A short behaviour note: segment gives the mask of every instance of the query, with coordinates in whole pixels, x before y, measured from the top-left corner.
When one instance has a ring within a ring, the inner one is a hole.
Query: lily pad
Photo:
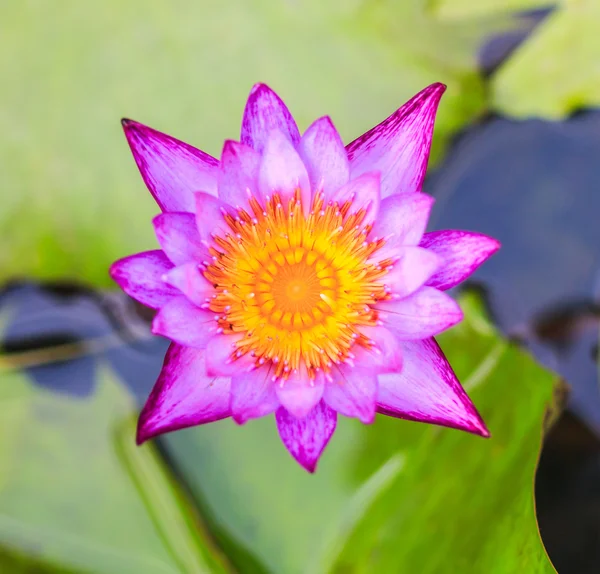
[[[430,82],[441,81],[449,85],[440,112],[435,143],[439,152],[449,135],[481,112],[485,106],[483,85],[476,70],[476,48],[492,28],[475,23],[442,23],[426,16],[422,0],[374,2],[318,2],[314,0],[248,2],[244,0],[162,2],[150,0],[142,6],[116,0],[64,1],[59,6],[38,1],[24,11],[18,3],[4,2],[0,8],[0,72],[4,81],[0,96],[0,184],[0,227],[5,243],[0,255],[0,283],[11,277],[64,278],[108,286],[107,268],[114,259],[155,246],[150,219],[158,210],[140,179],[120,129],[119,118],[128,116],[172,134],[218,156],[224,139],[237,137],[244,101],[253,82],[266,81],[286,99],[303,129],[317,116],[329,113],[347,141],[363,133]]]
[[[51,393],[31,384],[24,375],[14,372],[0,374],[0,563],[2,572],[87,572],[97,574],[139,574],[165,574],[183,572],[223,573],[229,571],[225,560],[205,533],[191,504],[173,480],[152,446],[137,449],[134,444],[134,421],[131,417],[133,406],[124,390],[104,369],[99,378],[99,386],[93,398],[75,401],[68,396]]]
[[[262,419],[237,428],[230,420],[177,433],[164,440],[174,461],[209,514],[211,523],[234,534],[242,543],[251,548],[273,572],[479,572],[554,572],[538,534],[534,510],[533,481],[543,430],[552,418],[556,392],[561,389],[556,376],[538,365],[528,354],[501,338],[487,320],[476,295],[462,297],[466,320],[441,338],[442,345],[492,432],[492,438],[486,440],[457,431],[380,417],[371,427],[343,419],[314,476],[307,475],[294,463],[279,443],[273,419]]]

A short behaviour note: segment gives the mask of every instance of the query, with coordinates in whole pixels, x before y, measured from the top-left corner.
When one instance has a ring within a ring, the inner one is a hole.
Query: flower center
[[[223,334],[238,334],[232,356],[234,360],[249,353],[255,360],[257,366],[267,364],[272,368],[274,378],[286,378],[289,372],[304,366],[312,378],[321,369],[327,374],[332,366],[352,359],[352,345],[370,346],[370,340],[361,333],[360,326],[377,325],[377,311],[372,307],[376,302],[389,296],[381,280],[392,260],[373,261],[372,257],[383,245],[383,239],[366,241],[370,226],[363,224],[366,213],[361,209],[352,211],[352,200],[340,205],[334,202],[325,203],[320,192],[313,201],[309,215],[304,215],[299,193],[284,206],[278,194],[266,199],[264,207],[255,197],[250,197],[250,212],[239,208],[236,215],[225,213],[224,217],[230,231],[222,236],[215,236],[211,252],[213,259],[204,271],[205,276],[215,287],[215,293],[208,303]]]

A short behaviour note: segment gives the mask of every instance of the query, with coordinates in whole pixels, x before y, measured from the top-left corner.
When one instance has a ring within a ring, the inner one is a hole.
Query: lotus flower
[[[265,84],[254,85],[245,107],[240,141],[225,141],[220,161],[181,141],[133,121],[123,120],[124,131],[143,179],[162,211],[153,222],[160,249],[139,253],[115,262],[110,274],[126,293],[141,303],[157,310],[151,331],[172,341],[159,377],[138,421],[138,444],[160,434],[231,417],[239,424],[274,413],[280,437],[292,456],[311,473],[335,429],[338,414],[371,424],[377,412],[394,417],[452,427],[489,437],[489,433],[433,337],[463,319],[458,304],[444,292],[465,279],[500,246],[496,240],[466,230],[425,233],[433,199],[420,191],[426,170],[437,107],[446,86],[438,83],[427,87],[381,123],[345,147],[329,116],[317,119],[302,135],[283,101]]]

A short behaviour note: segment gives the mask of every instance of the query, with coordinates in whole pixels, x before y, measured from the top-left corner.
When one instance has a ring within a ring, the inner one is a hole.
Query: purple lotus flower
[[[500,247],[495,239],[465,231],[424,232],[434,199],[422,193],[436,110],[445,86],[436,83],[423,90],[387,119],[345,147],[329,117],[317,119],[302,136],[284,102],[263,83],[253,87],[244,111],[240,141],[225,141],[220,161],[178,140],[128,119],[123,122],[126,136],[145,183],[163,212],[153,222],[161,249],[140,253],[115,262],[110,273],[123,290],[142,304],[158,310],[151,329],[172,341],[158,380],[139,418],[138,444],[162,433],[231,417],[238,423],[274,413],[281,439],[294,458],[311,473],[335,429],[338,413],[371,424],[376,413],[457,428],[488,437],[489,432],[433,337],[463,319],[459,306],[443,292],[463,280]]]

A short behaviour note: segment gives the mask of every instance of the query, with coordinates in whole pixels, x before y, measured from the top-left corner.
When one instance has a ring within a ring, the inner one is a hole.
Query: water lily
[[[488,437],[488,430],[433,337],[463,319],[459,306],[444,291],[463,281],[500,246],[494,239],[467,231],[425,231],[434,199],[421,192],[427,165],[437,107],[445,86],[438,83],[427,87],[381,123],[345,147],[329,116],[317,119],[302,135],[283,101],[265,84],[254,85],[244,110],[240,141],[225,141],[220,161],[181,141],[133,121],[123,120],[124,130],[143,179],[162,211],[153,222],[160,248],[117,260],[110,273],[123,290],[142,304],[158,310],[151,327],[154,333],[172,340],[160,376],[139,418],[138,444],[162,433],[232,417],[238,423],[273,414],[283,443],[299,463],[311,472],[334,431],[339,414],[371,424],[377,412],[390,416],[452,427]]]

